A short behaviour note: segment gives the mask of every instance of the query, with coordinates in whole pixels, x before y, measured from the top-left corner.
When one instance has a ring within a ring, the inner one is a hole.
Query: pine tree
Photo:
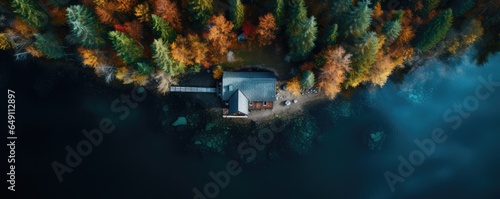
[[[303,0],[291,0],[290,4],[291,8],[291,18],[288,24],[287,30],[286,32],[288,36],[288,43],[290,51],[290,55],[291,59],[296,60],[303,60],[307,58],[312,50],[315,46],[315,42],[317,34],[317,29],[316,22],[314,16],[308,19],[307,16],[307,11]]]
[[[377,57],[377,53],[379,49],[379,40],[376,36],[375,32],[369,32],[365,33],[357,43],[357,49],[353,56],[351,65],[353,69],[350,73],[347,81],[345,87],[349,86],[354,87],[358,86],[361,82],[366,81],[369,74],[371,68],[375,62]]]
[[[396,40],[401,32],[402,29],[401,22],[397,20],[388,22],[384,23],[383,32],[386,36],[388,40],[392,42],[392,41]]]
[[[233,29],[238,29],[242,26],[244,18],[244,8],[242,2],[241,4],[241,0],[229,0],[230,7],[229,12],[230,10],[230,18],[232,21],[234,25]]]
[[[87,8],[81,5],[74,5],[67,8],[66,13],[68,19],[68,23],[71,29],[71,32],[74,37],[77,38],[80,44],[88,48],[97,48],[102,46],[105,44],[105,40],[101,33],[102,31],[101,27],[99,27],[98,22],[93,12]]]
[[[145,62],[138,62],[136,66],[136,70],[141,74],[146,75],[151,74],[154,70],[154,69],[149,63]]]
[[[461,16],[471,9],[473,8],[476,3],[476,0],[457,0],[453,5],[453,12],[454,16],[458,17]]]
[[[209,19],[214,12],[213,1],[214,0],[187,0],[188,2],[188,8],[194,21],[196,21],[202,25],[204,25]]]
[[[152,29],[155,34],[157,38],[161,38],[165,41],[167,42],[171,42],[175,40],[176,36],[176,33],[174,29],[170,26],[168,22],[164,21],[163,19],[158,16],[153,14],[152,17],[151,24],[152,22]]]
[[[315,77],[313,72],[309,70],[307,70],[302,73],[302,74],[300,82],[301,82],[302,88],[307,89],[309,89],[313,87],[315,83]]]
[[[276,23],[276,24],[278,28],[282,26],[283,24],[285,11],[285,7],[284,0],[275,0],[275,4],[274,13],[273,13]]]
[[[349,14],[347,17],[347,24],[346,26],[347,28],[345,32],[346,36],[351,35],[355,38],[362,36],[367,30],[371,23],[372,19],[372,14],[373,10],[368,6],[371,4],[369,0],[363,0],[358,2],[358,6],[354,8],[353,9]]]
[[[36,2],[32,0],[12,0],[11,5],[13,9],[13,12],[18,15],[24,20],[31,25],[38,28],[42,28],[43,26],[47,25],[48,21],[48,16]]]
[[[60,43],[55,35],[51,33],[40,34],[36,33],[35,36],[36,40],[34,44],[35,44],[36,48],[40,50],[47,58],[52,59],[58,59],[63,57],[64,55],[64,51]]]
[[[339,23],[341,22],[343,17],[347,14],[352,6],[352,0],[331,0],[330,2],[331,10],[333,17],[334,22]]]
[[[452,9],[448,9],[441,12],[428,23],[420,34],[416,34],[419,36],[415,43],[414,47],[422,51],[426,51],[432,48],[440,41],[445,37],[452,24],[453,18]]]
[[[154,40],[152,45],[151,46],[153,53],[153,58],[157,66],[159,67],[170,76],[175,76],[183,72],[184,72],[185,66],[174,60],[173,60],[169,49],[168,46],[167,42],[163,41],[164,40],[160,38]]]
[[[113,49],[117,51],[118,56],[123,59],[124,62],[129,65],[133,65],[137,63],[143,56],[143,50],[132,38],[121,32],[117,31],[110,31],[109,34],[110,39],[113,45]]]
[[[329,29],[329,31],[327,35],[326,36],[326,40],[325,38],[326,44],[327,45],[334,45],[338,36],[338,26],[337,24],[333,24]]]
[[[424,6],[420,13],[422,17],[426,18],[429,14],[431,12],[439,6],[440,0],[423,0],[423,6]]]

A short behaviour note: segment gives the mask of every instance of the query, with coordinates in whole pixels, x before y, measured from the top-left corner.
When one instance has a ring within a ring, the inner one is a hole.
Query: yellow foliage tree
[[[104,55],[97,50],[88,49],[83,47],[80,47],[77,49],[80,55],[83,59],[82,63],[87,66],[93,67],[94,68],[100,65],[102,61],[105,58]]]
[[[138,4],[135,8],[135,15],[141,23],[142,22],[148,22],[150,19],[150,12],[149,5],[145,2],[141,4]]]
[[[221,78],[223,74],[223,70],[221,66],[217,66],[213,71],[213,78],[215,79],[219,79]]]
[[[0,36],[0,50],[4,50],[12,48],[11,47],[11,46],[8,40],[8,38],[5,33],[1,33]]]
[[[286,83],[286,88],[291,94],[295,96],[299,96],[301,93],[301,86],[299,78],[295,77],[294,77]]]
[[[21,19],[18,17],[16,17],[10,24],[14,31],[18,33],[20,35],[26,37],[30,37],[34,35],[36,33],[37,29],[34,27],[26,23]]]

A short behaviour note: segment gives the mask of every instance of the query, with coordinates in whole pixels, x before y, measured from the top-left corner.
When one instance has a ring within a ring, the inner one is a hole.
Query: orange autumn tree
[[[299,96],[301,93],[301,86],[300,81],[298,77],[294,77],[286,83],[286,90],[290,92],[291,94],[295,96]]]
[[[134,21],[124,23],[125,31],[128,35],[134,39],[135,41],[140,42],[142,38],[142,34],[143,26],[138,20],[132,20]]]
[[[181,17],[179,11],[179,10],[175,1],[167,0],[154,0],[154,14],[155,14],[169,23],[176,31],[180,32],[182,29],[182,24]]]
[[[318,87],[324,92],[326,96],[332,99],[341,91],[341,85],[346,79],[346,73],[352,69],[349,66],[351,62],[351,54],[347,54],[344,48],[340,47],[334,48],[328,47],[325,51],[321,53],[325,60],[325,65],[321,68],[321,72],[319,76]]]
[[[172,57],[176,60],[185,65],[202,64],[206,59],[206,55],[208,52],[208,48],[206,44],[200,40],[199,36],[195,34],[189,34],[186,38],[179,35],[174,42],[170,45],[171,49]]]
[[[270,45],[272,42],[276,37],[275,33],[277,30],[276,24],[274,16],[270,13],[266,14],[266,15],[259,17],[259,24],[256,31],[257,35],[258,35],[259,45],[260,46]]]
[[[226,20],[226,18],[222,15],[215,15],[209,20],[209,24],[213,24],[209,30],[207,37],[210,43],[211,50],[217,55],[222,55],[226,54],[231,46],[236,40],[236,34],[231,30],[235,26],[231,22]]]

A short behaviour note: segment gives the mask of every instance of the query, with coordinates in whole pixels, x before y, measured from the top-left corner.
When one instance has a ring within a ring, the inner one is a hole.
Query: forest
[[[96,75],[108,82],[117,81],[125,84],[154,85],[159,93],[165,94],[180,79],[208,68],[216,79],[220,78],[223,71],[235,69],[227,59],[229,52],[268,52],[267,56],[283,60],[286,74],[278,74],[286,82],[287,89],[295,95],[306,89],[316,87],[332,100],[343,90],[369,85],[384,86],[391,74],[401,73],[414,67],[413,63],[423,58],[432,57],[447,60],[472,50],[478,66],[486,63],[489,56],[500,50],[499,10],[500,0],[317,0],[88,0],[77,1],[73,0],[0,0],[0,50],[8,51],[19,61],[30,59],[51,59],[77,63],[94,70]],[[259,64],[258,58],[252,63]]]

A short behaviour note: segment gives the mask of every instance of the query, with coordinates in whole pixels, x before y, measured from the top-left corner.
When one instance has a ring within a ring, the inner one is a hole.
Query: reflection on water
[[[444,121],[443,116],[446,110],[462,102],[469,95],[473,95],[476,87],[480,84],[476,77],[492,74],[494,79],[500,81],[500,56],[496,55],[484,67],[477,67],[470,63],[466,57],[447,66],[435,61],[416,69],[406,76],[405,80],[400,86],[389,82],[382,88],[370,88],[359,91],[348,101],[339,98],[332,102],[325,102],[311,108],[309,115],[315,119],[323,136],[306,155],[298,158],[285,158],[243,168],[242,174],[232,177],[229,186],[220,190],[219,198],[253,199],[258,198],[349,198],[377,199],[398,198],[499,198],[498,184],[500,184],[500,161],[498,157],[500,137],[500,87],[488,100],[480,102],[479,109],[471,114],[456,131],[450,129],[451,124]],[[193,198],[192,189],[212,181],[208,173],[225,169],[228,159],[224,155],[202,159],[186,152],[181,145],[187,141],[163,132],[157,118],[161,108],[154,105],[165,99],[152,96],[132,110],[130,119],[122,121],[107,107],[123,93],[129,93],[131,88],[118,89],[101,84],[89,86],[88,80],[61,80],[63,85],[55,85],[46,97],[35,97],[32,86],[37,74],[28,74],[24,79],[14,78],[5,81],[16,84],[17,89],[27,91],[19,93],[19,123],[25,133],[24,138],[25,145],[20,150],[20,170],[29,171],[18,175],[24,186],[36,188],[32,193],[38,197],[75,198]],[[64,146],[76,144],[82,137],[80,130],[94,128],[99,120],[105,117],[111,118],[117,126],[117,131],[105,137],[102,144],[77,168],[71,174],[65,174],[65,181],[59,184],[49,164],[55,160],[61,161],[64,156]],[[414,173],[395,185],[396,192],[392,193],[384,177],[384,172],[389,171],[396,173],[399,165],[398,155],[407,158],[412,151],[418,149],[413,140],[429,138],[434,128],[443,128],[448,138],[444,143],[436,145],[435,152],[426,157],[422,165],[415,167]],[[382,130],[387,136],[381,151],[368,151],[366,134]],[[17,76],[33,69],[27,66],[18,66]],[[183,99],[169,98],[171,102],[184,104]],[[77,74],[80,79],[86,74]]]

